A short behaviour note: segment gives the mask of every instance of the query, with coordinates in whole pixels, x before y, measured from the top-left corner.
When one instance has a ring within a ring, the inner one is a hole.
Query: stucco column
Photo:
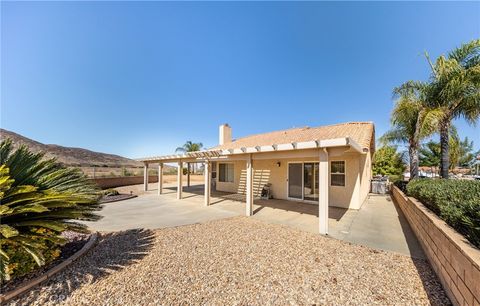
[[[187,165],[187,187],[190,187],[190,169],[191,163],[188,162]]]
[[[320,149],[319,158],[319,234],[328,234],[328,219],[329,185],[329,173],[328,150],[325,148]]]
[[[251,216],[253,213],[253,200],[254,202],[253,193],[253,167],[252,156],[250,153],[248,156],[247,163],[246,172],[247,170],[246,177],[246,216]]]
[[[159,163],[158,168],[158,195],[162,194],[163,190],[163,163]]]
[[[178,162],[177,175],[177,199],[182,199],[182,191],[183,185],[182,187],[183,169],[183,162],[181,161]]]
[[[144,191],[148,191],[148,163],[145,163],[144,166]]]
[[[204,202],[205,206],[206,206],[210,205],[211,187],[211,164],[209,161],[205,161],[204,166]]]

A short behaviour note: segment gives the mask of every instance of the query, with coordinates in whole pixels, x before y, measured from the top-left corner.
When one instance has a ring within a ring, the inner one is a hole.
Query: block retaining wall
[[[480,250],[471,244],[460,234],[448,225],[420,202],[414,198],[408,197],[396,186],[392,186],[392,195],[394,200],[399,206],[403,212],[416,235],[423,249],[433,268],[440,280],[448,296],[454,305],[471,305],[480,306]]]
[[[144,177],[142,176],[127,176],[125,177],[100,178],[90,179],[94,182],[102,189],[119,187],[124,186],[142,184],[144,183]],[[153,183],[158,182],[158,176],[154,175],[155,176],[149,176],[149,183]]]

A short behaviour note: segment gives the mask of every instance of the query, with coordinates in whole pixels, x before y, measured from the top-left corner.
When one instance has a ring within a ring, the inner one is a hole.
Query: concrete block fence
[[[123,177],[100,178],[90,179],[97,184],[102,189],[119,187],[124,186],[142,184],[144,183],[144,177],[142,176],[127,176]],[[149,176],[149,183],[154,183],[158,182],[158,176],[156,175],[152,175],[154,176]]]
[[[397,187],[393,185],[392,190],[392,195],[394,200],[399,206],[408,220],[433,268],[440,280],[447,294],[454,305],[471,305],[480,306],[480,250],[471,244],[460,234],[448,225],[435,214],[414,198],[408,197]]]

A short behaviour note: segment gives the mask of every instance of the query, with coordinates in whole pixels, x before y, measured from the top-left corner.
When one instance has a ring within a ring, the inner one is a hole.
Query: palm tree
[[[438,124],[439,115],[439,111],[435,109],[431,109],[427,107],[426,100],[430,89],[429,84],[423,82],[413,81],[408,81],[400,86],[395,88],[393,92],[395,98],[397,98],[394,108],[391,115],[391,121],[393,128],[385,133],[381,138],[381,142],[394,143],[404,143],[408,144],[409,150],[410,176],[412,179],[418,177],[418,169],[419,163],[418,150],[422,139],[432,134],[435,130]]]
[[[191,141],[187,141],[182,147],[178,147],[176,148],[176,152],[180,152],[185,153],[199,151],[203,148],[203,144],[201,143],[195,143]],[[187,186],[190,186],[190,175],[191,171],[190,164],[189,162],[187,165],[187,175],[188,173],[187,180]],[[195,173],[195,164],[193,168],[193,173]]]
[[[464,44],[450,52],[447,56],[442,55],[432,64],[427,53],[426,56],[432,70],[431,83],[431,89],[428,100],[431,107],[439,109],[442,113],[442,118],[439,125],[441,149],[441,168],[440,173],[443,178],[448,178],[448,172],[450,164],[449,155],[449,131],[452,120],[459,118],[464,118],[470,125],[475,125],[480,116],[480,40],[474,40]]]
[[[99,194],[97,189],[84,175],[79,169],[65,168],[52,159],[45,160],[42,153],[32,153],[24,145],[13,151],[12,141],[8,139],[0,143],[0,215],[1,219],[0,232],[0,276],[2,280],[9,280],[10,274],[6,269],[12,257],[18,257],[19,252],[27,254],[40,266],[45,263],[44,253],[49,247],[61,245],[64,241],[60,235],[63,231],[68,230],[87,232],[87,226],[74,220],[94,221],[101,218],[93,212],[100,209],[98,202]],[[21,261],[18,265],[23,265],[26,263]]]

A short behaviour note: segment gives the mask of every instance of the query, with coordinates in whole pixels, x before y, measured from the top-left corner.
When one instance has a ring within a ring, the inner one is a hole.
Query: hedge
[[[407,195],[415,198],[422,202],[423,204],[438,215],[438,216],[464,236],[474,245],[480,248],[480,181],[435,179],[416,179],[409,182],[406,187]]]

